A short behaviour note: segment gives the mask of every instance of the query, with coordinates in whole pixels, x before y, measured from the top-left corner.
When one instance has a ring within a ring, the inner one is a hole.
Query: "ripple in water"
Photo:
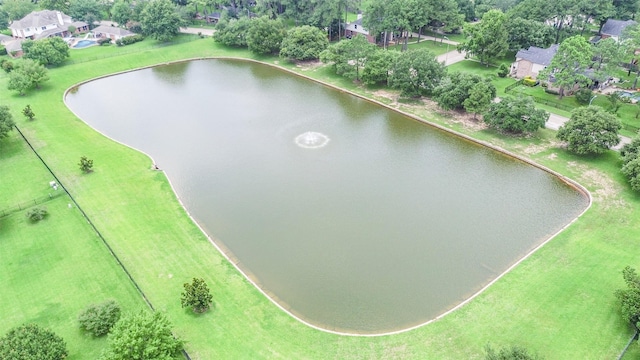
[[[321,133],[317,132],[313,132],[309,131],[299,135],[293,140],[299,146],[303,148],[312,149],[324,147],[328,143],[330,139],[325,135]]]

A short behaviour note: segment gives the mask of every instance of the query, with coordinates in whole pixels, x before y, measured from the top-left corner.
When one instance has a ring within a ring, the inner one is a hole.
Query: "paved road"
[[[180,28],[180,32],[182,33],[195,34],[201,33],[203,35],[208,36],[212,36],[215,30],[210,28],[203,28],[188,27],[184,28]]]

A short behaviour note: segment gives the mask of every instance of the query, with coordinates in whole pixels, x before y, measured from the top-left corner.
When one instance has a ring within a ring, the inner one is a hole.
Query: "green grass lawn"
[[[385,358],[480,359],[487,342],[497,347],[519,344],[550,359],[600,359],[616,357],[631,335],[631,328],[621,320],[613,290],[624,287],[621,271],[626,264],[640,268],[636,250],[640,231],[639,196],[631,191],[619,171],[619,155],[613,151],[597,158],[576,157],[557,146],[549,129],[525,139],[501,135],[452,122],[448,117],[416,104],[396,105],[404,110],[532,159],[582,183],[594,195],[593,207],[570,227],[464,307],[427,326],[401,334],[377,337],[340,336],[309,328],[284,313],[257,290],[212,246],[179,204],[164,174],[150,169],[150,158],[101,136],[75,117],[62,103],[63,91],[79,82],[107,74],[183,59],[225,56],[256,58],[246,51],[217,46],[210,38],[157,47],[148,40],[132,48],[95,48],[72,52],[72,64],[50,70],[51,79],[43,88],[22,97],[6,90],[6,76],[0,74],[0,96],[16,115],[29,103],[39,120],[19,123],[38,150],[108,241],[156,308],[167,313],[177,335],[187,340],[186,348],[193,359],[292,359],[381,359]],[[26,224],[21,213],[0,220],[0,273],[16,275],[0,277],[3,287],[3,315],[0,333],[23,322],[34,321],[52,327],[68,341],[72,359],[93,359],[105,343],[84,338],[74,325],[77,314],[87,304],[114,297],[128,309],[143,307],[143,302],[75,209],[68,209],[65,197],[50,202],[51,217],[36,225]],[[13,155],[0,155],[0,167],[32,178],[19,198],[43,191],[41,181],[46,178],[25,147],[18,144],[13,136],[0,141],[0,153],[12,148]],[[206,314],[194,315],[180,307],[181,285],[196,276],[205,278],[213,292],[214,308]],[[370,97],[372,91],[335,75],[326,67],[303,69],[276,58],[259,58],[268,63],[276,63],[301,74],[323,80]],[[95,161],[95,172],[81,176],[76,163],[83,154]],[[474,72],[490,75],[498,69],[473,67]],[[20,176],[10,178],[11,188],[19,189]]]
[[[417,42],[417,38],[412,38],[410,43],[408,45],[408,49],[421,49],[425,48],[431,51],[435,56],[443,54],[447,52],[447,50],[452,51],[457,48],[453,45],[447,45],[446,43],[442,43],[431,40],[420,39],[420,42]],[[395,45],[390,48],[395,48]]]

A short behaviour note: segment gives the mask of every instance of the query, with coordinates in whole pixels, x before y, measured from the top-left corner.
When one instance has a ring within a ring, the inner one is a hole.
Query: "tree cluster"
[[[50,330],[41,327],[36,324],[24,324],[8,331],[6,335],[0,338],[0,359],[15,360],[31,360],[35,359],[42,360],[63,360],[68,354],[64,340],[60,337]]]
[[[22,43],[22,48],[24,53],[23,57],[26,59],[31,59],[42,65],[49,66],[54,66],[59,65],[65,61],[69,56],[69,47],[65,41],[61,38],[56,36],[48,38],[33,41],[31,40],[27,40]]]
[[[540,128],[544,128],[545,124],[549,117],[549,113],[541,109],[536,109],[534,101],[531,97],[507,97],[501,98],[500,102],[491,103],[488,110],[484,116],[484,121],[488,126],[501,132],[515,134],[531,133]]]
[[[623,318],[637,329],[640,329],[640,278],[634,268],[627,266],[622,272],[625,283],[628,287],[625,289],[620,289],[615,292],[615,295],[619,300],[621,304],[621,311]]]
[[[24,59],[16,64],[9,74],[9,78],[7,86],[8,90],[16,90],[20,95],[24,95],[26,91],[35,88],[39,88],[42,83],[49,80],[48,70],[42,65],[30,59]]]
[[[622,148],[620,152],[623,161],[622,172],[627,178],[632,189],[636,191],[640,191],[640,136],[637,136],[632,139],[631,143],[625,144]]]
[[[557,134],[557,138],[568,143],[567,149],[570,151],[580,155],[597,155],[603,153],[620,142],[618,133],[622,126],[619,120],[613,115],[607,112],[602,108],[598,106],[590,106],[575,108],[571,114],[570,120],[560,127]]]

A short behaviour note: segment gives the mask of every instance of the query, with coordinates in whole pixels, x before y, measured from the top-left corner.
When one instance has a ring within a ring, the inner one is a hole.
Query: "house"
[[[523,49],[517,52],[516,57],[516,61],[512,64],[511,73],[515,78],[523,78],[526,76],[531,76],[532,78],[536,78],[541,70],[545,69],[551,62],[557,51],[559,46],[558,44],[555,44],[546,49],[533,46],[526,50]]]
[[[357,20],[346,25],[345,30],[345,38],[351,38],[359,34],[365,36],[369,42],[375,44],[376,40],[374,36],[371,36],[367,30],[362,26],[362,15],[358,14]]]
[[[101,38],[109,38],[113,42],[114,42],[124,37],[131,36],[135,35],[135,33],[125,29],[118,27],[101,25],[92,30],[93,33],[96,39]]]
[[[54,36],[67,37],[72,35],[68,28],[72,27],[76,28],[75,33],[82,33],[89,30],[88,24],[80,21],[74,21],[68,16],[59,11],[47,10],[37,11],[32,12],[21,19],[13,22],[9,27],[14,38],[19,39],[27,39],[36,40]]]
[[[619,41],[621,35],[626,27],[637,24],[637,22],[630,20],[623,21],[623,20],[608,19],[601,29],[600,35],[601,39],[609,38],[613,38],[615,41]]]
[[[206,15],[205,19],[207,23],[210,23],[217,24],[221,18],[221,13],[219,12],[214,12],[207,15]]]

